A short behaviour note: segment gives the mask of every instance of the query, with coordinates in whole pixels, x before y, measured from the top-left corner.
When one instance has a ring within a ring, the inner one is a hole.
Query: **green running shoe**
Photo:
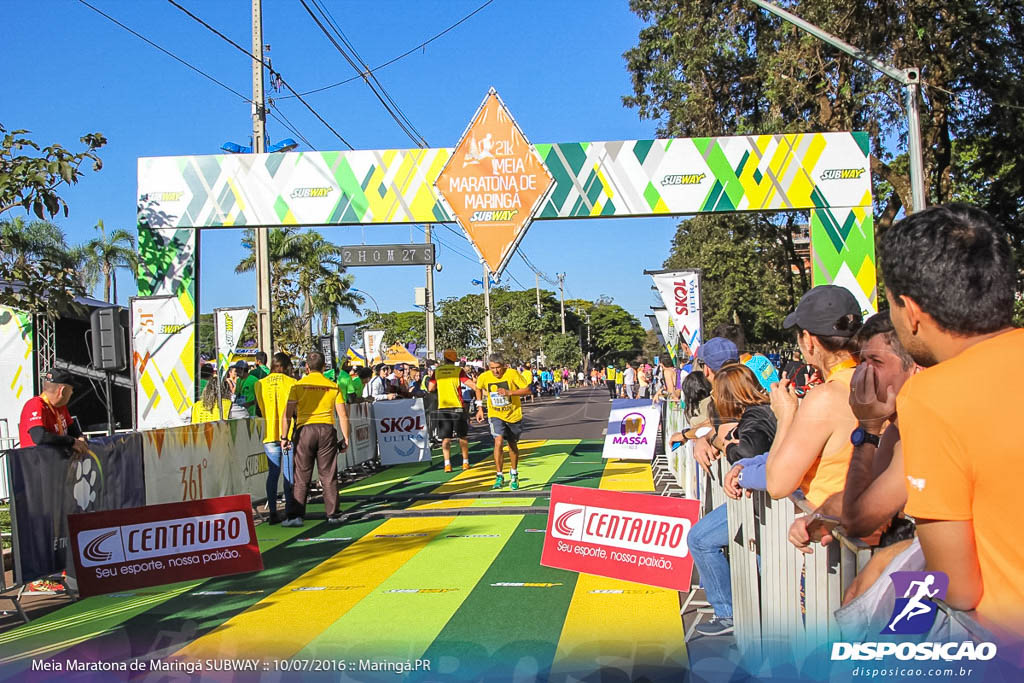
[[[496,475],[496,479],[494,485],[492,486],[492,490],[498,490],[502,488],[504,484],[503,479],[503,475],[499,473]]]
[[[510,482],[510,490],[519,490],[519,483],[518,474],[512,474]]]

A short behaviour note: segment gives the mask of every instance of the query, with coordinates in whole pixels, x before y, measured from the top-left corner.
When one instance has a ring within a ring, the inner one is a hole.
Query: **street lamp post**
[[[355,288],[350,288],[349,291],[354,292],[365,295],[367,297],[372,301],[376,309],[376,311],[380,316],[380,309],[378,304],[373,296],[364,290],[359,289]]]
[[[916,68],[898,69],[872,57],[868,54],[780,7],[764,0],[750,0],[757,6],[777,16],[809,34],[863,62],[906,87],[904,102],[908,124],[908,150],[913,213],[922,210],[926,207],[923,172],[923,152],[921,138],[919,112],[917,99],[920,82],[920,70]]]

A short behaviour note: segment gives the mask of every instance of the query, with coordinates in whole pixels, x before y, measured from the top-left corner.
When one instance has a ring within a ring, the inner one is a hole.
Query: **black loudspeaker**
[[[91,328],[92,357],[94,368],[99,370],[120,371],[125,369],[127,365],[127,357],[125,345],[125,332],[123,327],[120,323],[120,307],[109,307],[94,310],[90,316]]]

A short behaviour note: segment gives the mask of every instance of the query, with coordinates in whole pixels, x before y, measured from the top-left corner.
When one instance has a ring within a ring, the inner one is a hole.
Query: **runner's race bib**
[[[495,391],[496,392],[490,392],[490,400],[492,407],[497,408],[503,408],[509,406],[509,401],[507,397],[502,395]]]

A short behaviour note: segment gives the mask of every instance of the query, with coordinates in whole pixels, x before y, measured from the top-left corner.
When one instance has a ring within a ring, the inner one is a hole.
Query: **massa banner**
[[[649,400],[641,399],[615,399],[612,403],[602,455],[603,459],[613,459],[653,461],[655,446],[659,428],[661,410],[659,406],[652,406]]]

